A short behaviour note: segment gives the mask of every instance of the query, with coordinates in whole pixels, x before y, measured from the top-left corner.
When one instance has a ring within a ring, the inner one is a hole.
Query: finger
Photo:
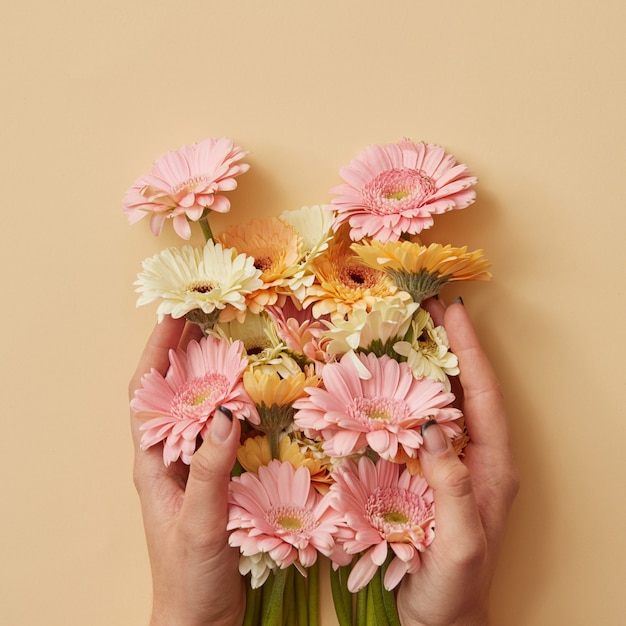
[[[228,416],[229,411],[224,412],[217,410],[212,420],[208,435],[192,458],[181,515],[191,536],[198,542],[207,536],[207,529],[223,529],[223,533],[211,532],[211,540],[223,544],[227,535],[226,528],[228,517],[228,488],[232,468],[234,464],[240,436],[240,421]]]
[[[129,395],[131,398],[135,390],[140,386],[141,378],[153,368],[165,375],[169,366],[169,360],[168,356],[170,348],[177,348],[186,323],[184,318],[174,319],[167,315],[161,323],[156,324],[147,342],[129,386]]]
[[[459,362],[460,376],[464,397],[464,411],[468,433],[473,444],[484,445],[496,450],[501,450],[509,445],[509,433],[504,402],[498,380],[483,350],[464,306],[456,303],[448,307],[445,314],[445,326],[452,351],[457,355]]]
[[[203,334],[201,329],[199,325],[191,322],[187,322],[185,326],[179,343],[179,347],[185,350],[190,341],[194,340],[198,341],[202,338]]]
[[[446,309],[446,305],[440,297],[432,297],[424,301],[421,306],[429,313],[434,322],[435,326],[442,326],[444,323],[444,318]]]
[[[456,454],[449,440],[436,422],[432,420],[423,425],[422,434],[424,442],[420,450],[420,462],[424,476],[433,490],[435,506],[437,551],[445,554],[446,558],[459,564],[466,560],[485,553],[486,541],[482,523],[469,471]]]
[[[169,366],[169,349],[177,347],[185,325],[185,319],[176,319],[166,316],[161,323],[156,324],[148,340],[141,356],[136,370],[129,384],[129,398],[132,399],[136,390],[140,388],[142,377],[154,369],[165,375]],[[131,430],[136,452],[139,452],[139,443],[141,436],[139,429],[141,423],[131,411]],[[153,452],[149,458],[155,456]]]

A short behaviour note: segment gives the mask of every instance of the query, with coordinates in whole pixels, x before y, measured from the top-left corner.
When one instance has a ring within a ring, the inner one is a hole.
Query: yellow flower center
[[[278,520],[279,525],[288,530],[300,530],[302,527],[302,523],[297,517],[286,516]]]
[[[192,177],[170,188],[170,194],[174,196],[178,194],[183,191],[190,192],[194,191],[199,185],[204,183],[208,180],[207,176],[200,176]]]

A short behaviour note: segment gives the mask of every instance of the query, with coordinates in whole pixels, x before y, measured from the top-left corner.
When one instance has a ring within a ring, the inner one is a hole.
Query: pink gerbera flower
[[[426,378],[415,379],[407,363],[400,363],[385,355],[378,357],[372,353],[357,355],[360,362],[372,377],[364,380],[359,374],[359,369],[352,359],[344,358],[338,363],[325,365],[322,371],[323,387],[306,389],[310,395],[295,402],[295,422],[298,428],[318,431],[324,440],[323,449],[331,457],[342,457],[362,451],[368,446],[386,460],[396,460],[397,455],[414,459],[423,441],[420,431],[422,425],[429,419],[435,418],[449,437],[454,438],[461,432],[459,426],[451,421],[461,417],[461,411],[447,406],[454,400],[454,394],[445,392],[442,384]]]
[[[242,374],[248,362],[242,355],[243,344],[238,341],[231,344],[228,340],[209,336],[197,341],[190,341],[186,352],[181,349],[169,351],[170,368],[164,377],[154,369],[143,377],[141,388],[136,391],[130,406],[139,419],[148,420],[140,427],[143,432],[140,448],[145,449],[164,441],[163,456],[166,466],[180,458],[188,465],[196,448],[197,436],[204,437],[217,407],[221,406],[231,411],[234,416],[257,423],[259,419],[254,405],[248,396],[242,382]]]
[[[151,229],[154,235],[159,236],[166,218],[173,218],[174,231],[185,240],[190,238],[191,230],[188,220],[198,221],[208,209],[223,213],[229,210],[230,202],[221,192],[233,190],[237,185],[235,177],[249,170],[249,165],[238,162],[248,154],[227,138],[207,139],[205,141],[163,154],[154,164],[151,173],[138,178],[127,192],[124,199],[124,210],[132,224],[151,213]]]
[[[384,587],[389,590],[397,586],[405,574],[417,571],[421,563],[420,554],[434,539],[434,503],[432,490],[421,475],[412,475],[405,469],[401,472],[398,464],[379,459],[376,464],[367,457],[362,457],[357,466],[353,463],[347,463],[336,470],[334,474],[336,482],[330,489],[331,506],[342,513],[349,530],[349,536],[340,540],[346,552],[350,554],[363,553],[353,568],[348,579],[348,588],[353,594],[368,584],[380,566],[385,562],[390,547],[394,556],[385,574]]]
[[[396,144],[370,146],[339,172],[345,183],[330,190],[338,196],[331,201],[338,211],[335,230],[348,221],[351,228],[350,234],[351,240],[359,240],[367,236],[380,241],[397,241],[403,233],[414,234],[432,226],[434,214],[467,207],[475,198],[475,192],[470,189],[478,180],[468,172],[466,165],[459,164],[439,146],[403,140]]]
[[[312,486],[309,470],[304,467],[295,468],[291,463],[274,460],[267,465],[259,467],[258,474],[248,472],[233,478],[230,484],[230,503],[228,529],[233,531],[228,539],[231,546],[239,547],[244,558],[263,553],[267,554],[276,565],[283,569],[295,563],[305,568],[315,564],[318,551],[327,556],[333,555],[335,550],[335,535],[341,522],[341,514],[330,507],[328,497],[320,495]],[[346,564],[345,552],[340,562]]]

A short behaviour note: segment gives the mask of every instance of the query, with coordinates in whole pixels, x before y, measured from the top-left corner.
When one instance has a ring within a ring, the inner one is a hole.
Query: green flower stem
[[[382,568],[379,568],[369,584],[370,589],[370,593],[372,597],[376,626],[388,626],[388,622],[383,599]]]
[[[208,222],[208,217],[206,216],[197,221],[199,223],[206,241],[212,240],[213,236],[212,231]]]
[[[380,571],[380,577],[382,585],[382,595],[383,603],[389,626],[401,626],[397,607],[395,592],[384,589],[384,577],[394,554],[390,554]]]
[[[308,626],[308,605],[307,582],[306,578],[298,572],[294,572],[295,598],[298,621],[297,622],[298,626]]]
[[[375,609],[374,602],[374,595],[371,588],[369,584],[365,587],[366,595],[366,618],[364,624],[366,626],[378,626],[376,622]]]
[[[348,590],[347,581],[352,568],[352,564],[345,566],[341,566],[339,569],[340,575],[341,585],[343,596],[344,604],[348,612],[349,617],[351,623],[353,618],[353,594]]]
[[[257,622],[261,598],[261,590],[257,588],[258,589],[247,588],[246,607],[242,626],[256,626]]]
[[[271,456],[272,459],[279,459],[279,436],[280,432],[277,430],[273,430],[269,432],[268,431],[267,436],[269,441]]]
[[[308,616],[309,626],[319,626],[319,559],[317,559],[315,563],[308,569]]]
[[[271,597],[274,583],[274,575],[270,574],[266,581],[261,588],[262,593],[261,602],[261,616],[265,616],[267,612]],[[262,620],[257,623],[262,623]]]
[[[263,622],[263,626],[281,626],[285,587],[288,575],[288,568],[284,569],[279,569],[274,576],[274,582],[266,611],[264,615]]]
[[[291,566],[286,569],[287,573],[283,595],[282,610],[282,626],[294,626],[297,622],[295,611],[295,594],[294,567]]]
[[[351,619],[346,605],[341,583],[339,570],[335,570],[331,565],[330,570],[330,575],[331,591],[339,626],[351,626]]]
[[[368,592],[367,587],[365,587],[357,592],[356,599],[356,622],[357,626],[365,626],[367,619],[367,610]]]

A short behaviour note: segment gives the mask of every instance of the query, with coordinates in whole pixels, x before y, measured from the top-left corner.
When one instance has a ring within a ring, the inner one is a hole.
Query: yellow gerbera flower
[[[482,249],[467,253],[467,247],[456,247],[434,243],[427,246],[408,241],[390,241],[384,242],[373,241],[362,244],[354,244],[350,247],[367,267],[383,269],[391,278],[398,288],[411,294],[414,301],[419,302],[438,293],[442,286],[449,282],[476,280],[490,280],[493,276],[487,271],[491,264],[483,256]]]
[[[295,400],[306,395],[305,387],[316,387],[320,381],[316,375],[308,376],[301,371],[295,375],[282,378],[275,372],[267,373],[257,368],[244,371],[243,379],[244,385],[248,394],[255,404],[269,407],[273,405],[284,406],[291,406]]]
[[[278,458],[278,446],[279,434],[292,424],[295,411],[292,405],[298,399],[306,395],[305,387],[317,387],[319,383],[318,377],[301,371],[296,375],[283,378],[276,372],[267,373],[258,368],[249,368],[244,372],[243,379],[244,387],[255,405],[260,418],[260,423],[254,425],[256,429],[269,435],[272,454],[272,458]]]
[[[294,468],[305,467],[309,470],[314,487],[321,493],[326,493],[333,481],[329,471],[330,461],[326,462],[316,457],[309,450],[301,449],[296,441],[292,441],[286,433],[280,440],[278,450],[278,459],[285,462],[289,462]],[[272,459],[270,440],[265,434],[260,436],[250,437],[238,448],[237,457],[244,470],[257,473],[260,466],[268,465]]]

